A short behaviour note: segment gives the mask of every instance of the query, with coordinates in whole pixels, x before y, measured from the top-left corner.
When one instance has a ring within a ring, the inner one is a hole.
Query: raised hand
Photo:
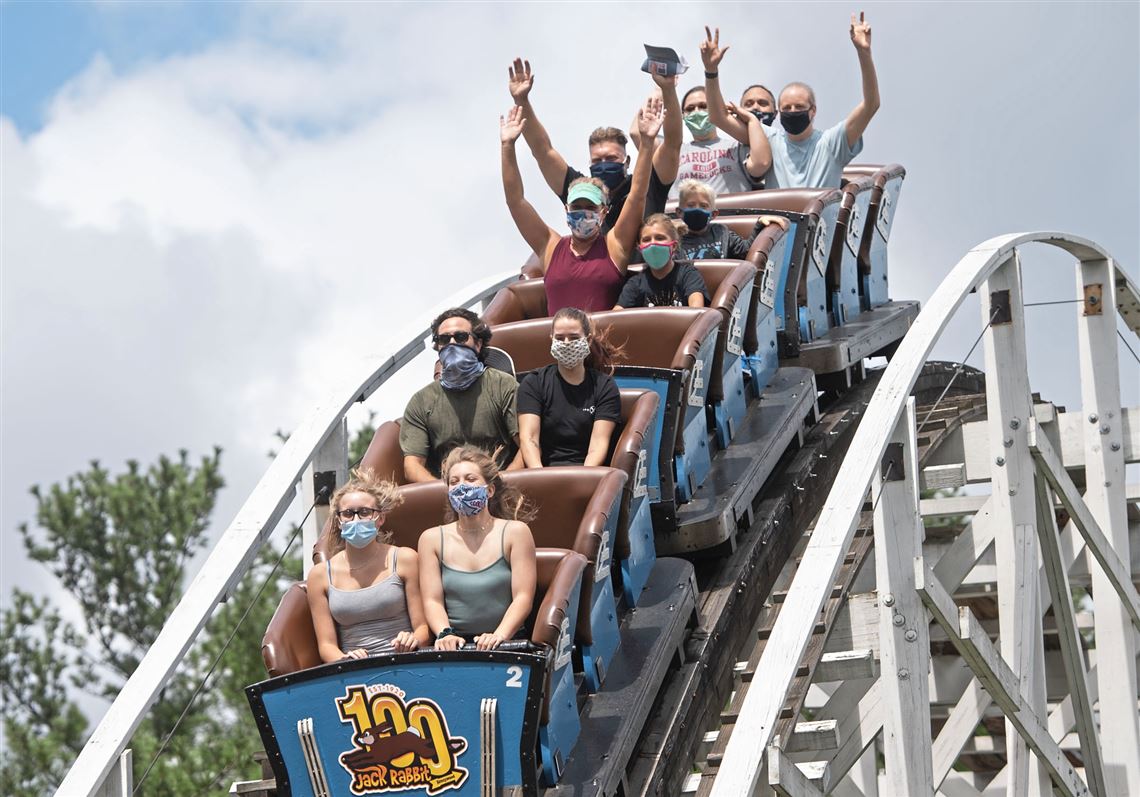
[[[526,120],[523,116],[523,111],[521,107],[516,105],[511,108],[506,117],[500,116],[500,131],[502,143],[514,143],[522,133]]]
[[[755,122],[759,123],[759,121],[753,113],[741,110],[734,102],[725,102],[725,112],[739,120],[746,125]]]
[[[522,105],[527,100],[529,93],[533,86],[534,79],[529,62],[517,57],[508,69],[509,79],[508,87],[511,95],[517,105]]]
[[[663,123],[663,101],[659,98],[649,97],[644,106],[638,111],[638,129],[642,142],[654,141]]]
[[[726,44],[722,49],[719,44],[719,28],[715,28],[715,33],[706,25],[706,40],[700,44],[700,50],[701,56],[704,66],[706,72],[716,72],[721,61],[729,48]]]
[[[850,36],[853,44],[858,51],[864,51],[869,52],[871,48],[871,26],[865,23],[865,13],[861,11],[858,16],[858,20],[853,12],[851,16]]]
[[[679,75],[669,76],[665,76],[654,73],[650,73],[654,82],[660,89],[664,89],[670,86],[677,87],[679,80]]]

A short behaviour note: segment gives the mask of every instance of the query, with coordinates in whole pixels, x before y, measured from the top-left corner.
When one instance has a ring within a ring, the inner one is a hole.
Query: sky
[[[266,467],[275,429],[294,429],[352,357],[396,349],[394,333],[476,279],[520,266],[528,254],[504,206],[499,177],[497,116],[510,108],[506,68],[515,55],[529,57],[536,74],[533,106],[569,163],[585,166],[587,133],[599,124],[625,127],[652,85],[640,68],[643,42],[676,47],[694,66],[681,85],[701,83],[698,47],[705,24],[718,25],[730,49],[721,68],[722,85],[733,98],[754,81],[775,87],[796,79],[814,85],[823,126],[842,119],[859,100],[859,69],[847,32],[851,6],[832,4],[451,4],[172,2],[8,2],[0,2],[0,482],[0,601],[16,586],[51,591],[40,565],[26,566],[16,527],[34,516],[29,486],[62,481],[97,459],[117,473],[130,457],[145,463],[184,448],[199,457],[220,444],[227,483],[214,516],[216,533],[233,517]],[[1140,208],[1140,8],[1138,3],[866,4],[882,98],[859,161],[901,163],[908,169],[891,241],[891,294],[925,301],[961,256],[993,234],[1038,229],[1066,230],[1100,242],[1136,278]],[[1079,407],[1072,307],[1035,307],[1028,341],[1035,389],[1060,404]],[[1029,301],[1070,299],[1075,289],[1070,260],[1030,249],[1023,257]],[[382,418],[397,417],[411,391],[431,377],[423,358],[369,402]],[[937,347],[938,358],[961,360],[981,329],[976,303],[966,307]],[[520,144],[527,196],[553,225],[560,209]],[[1138,404],[1140,370],[1122,347],[1125,404]]]

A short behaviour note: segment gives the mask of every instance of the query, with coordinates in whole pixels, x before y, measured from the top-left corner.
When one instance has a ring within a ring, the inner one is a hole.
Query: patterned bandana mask
[[[568,369],[573,369],[585,360],[591,350],[588,338],[583,337],[575,340],[552,340],[550,352],[554,360],[561,366]]]
[[[449,489],[448,498],[452,507],[459,515],[470,516],[476,515],[487,506],[489,498],[487,485],[459,484]]]
[[[474,350],[464,345],[458,344],[449,344],[440,350],[438,359],[442,365],[441,377],[440,381],[442,386],[449,390],[458,391],[467,390],[484,371],[485,367]]]

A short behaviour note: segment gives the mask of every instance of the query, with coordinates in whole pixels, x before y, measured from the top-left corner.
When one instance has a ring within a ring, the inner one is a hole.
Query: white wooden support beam
[[[992,700],[975,676],[970,682],[952,711],[933,743],[932,752],[933,786],[937,789],[941,788],[962,748],[973,735],[985,711],[992,704]]]
[[[823,654],[813,676],[813,684],[872,678],[880,673],[873,648],[864,649],[827,652]]]
[[[918,508],[917,449],[915,434],[915,401],[911,396],[888,445],[877,490],[873,488],[876,584],[879,594],[880,687],[883,697],[883,742],[888,790],[891,794],[921,795],[932,794],[931,749],[928,685],[929,657],[929,620],[914,589],[913,559],[920,554],[925,529]]]
[[[787,757],[776,743],[767,747],[768,781],[773,790],[782,797],[823,797],[827,782],[826,774],[815,782]],[[778,743],[779,737],[774,739]],[[822,771],[826,773],[826,768]]]
[[[1068,576],[1068,570],[1062,550],[1053,505],[1053,495],[1042,478],[1036,483],[1037,523],[1044,570],[1048,580],[1048,591],[1052,598],[1053,613],[1057,628],[1057,635],[1075,716],[1088,787],[1092,794],[1102,797],[1107,797],[1098,734],[1088,687],[1088,682],[1081,637],[1076,618]]]
[[[873,743],[883,726],[883,688],[882,679],[874,681],[859,700],[854,709],[839,718],[839,747],[830,762],[830,775],[836,781],[841,780],[861,757],[866,749]]]
[[[1104,533],[1067,472],[1060,464],[1053,449],[1046,436],[1034,424],[1030,431],[1030,449],[1037,462],[1038,469],[1057,493],[1061,502],[1084,539],[1090,552],[1101,566],[1104,576],[1111,585],[1135,627],[1140,631],[1140,595],[1133,584],[1131,574]]]
[[[952,598],[938,582],[932,571],[920,561],[916,561],[915,574],[917,590],[935,618],[947,630],[960,654],[974,672],[982,686],[1002,709],[1014,730],[1032,751],[1058,787],[1070,797],[1084,797],[1089,791],[1040,720],[1044,713],[1035,712],[1021,693],[1019,680],[994,648],[983,628],[968,608],[958,608]]]
[[[993,521],[998,532],[995,536],[1001,654],[1020,681],[1020,688],[1033,710],[1045,715],[1043,640],[1039,620],[1037,580],[1038,547],[1035,528],[1035,468],[1027,446],[1028,423],[1033,411],[1028,374],[1020,263],[1016,250],[979,288],[987,380],[986,384],[988,449],[993,468],[991,472]],[[1046,795],[1048,788],[1044,770],[1032,761],[1025,740],[1013,731],[1011,719],[1006,722],[1007,759],[1011,762],[1010,795]]]
[[[304,471],[301,480],[301,491],[302,503],[305,509],[314,504],[313,509],[303,523],[302,538],[302,575],[306,576],[312,564],[312,552],[329,517],[329,500],[334,490],[348,481],[348,438],[346,418],[342,417],[323,442]]]
[[[1124,422],[1120,398],[1116,306],[1111,297],[1116,296],[1117,271],[1112,260],[1084,258],[1077,269],[1076,292],[1085,302],[1078,311],[1078,349],[1081,379],[1086,484],[1085,503],[1120,561],[1130,563],[1128,527],[1123,491],[1125,485]],[[1110,599],[1111,582],[1104,570],[1092,568],[1092,590],[1096,597],[1096,635],[1103,753],[1108,792],[1115,794],[1140,795],[1140,720],[1136,708],[1136,639],[1125,604]],[[1100,300],[1095,307],[1088,301],[1095,285],[1099,287]],[[1129,325],[1134,331],[1136,318]]]
[[[134,791],[133,768],[133,757],[132,750],[128,748],[121,753],[116,765],[112,769],[98,793],[99,797],[131,797]]]

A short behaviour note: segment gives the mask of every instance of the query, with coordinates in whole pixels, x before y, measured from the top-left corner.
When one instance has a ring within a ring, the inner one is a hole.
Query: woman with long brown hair
[[[328,556],[324,567],[313,567],[307,579],[307,593],[322,662],[327,662],[391,652],[406,652],[428,644],[428,630],[419,589],[419,559],[415,549],[390,545],[391,533],[380,531],[388,512],[401,502],[396,485],[375,479],[370,471],[355,472],[350,480],[335,491],[331,499]]]
[[[517,395],[520,447],[526,467],[604,464],[616,424],[620,421],[620,394],[611,373],[614,359],[620,352],[601,335],[594,332],[588,316],[577,308],[562,308],[552,318],[551,355],[556,363],[531,372],[521,383]]]
[[[428,625],[436,637],[435,648],[454,651],[467,642],[474,642],[479,650],[490,650],[519,634],[531,610],[536,588],[535,542],[526,521],[531,514],[523,496],[503,483],[493,457],[478,448],[463,445],[449,453],[440,468],[455,521],[423,531],[419,540],[420,576]]]

